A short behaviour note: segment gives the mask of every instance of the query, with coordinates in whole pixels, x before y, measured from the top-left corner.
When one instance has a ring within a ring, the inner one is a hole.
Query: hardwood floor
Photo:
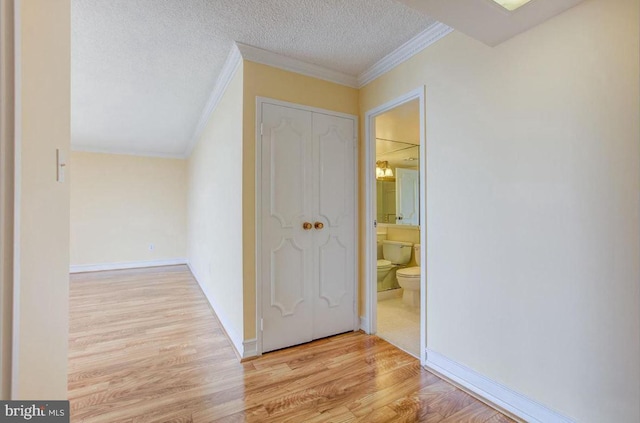
[[[70,299],[69,392],[72,422],[258,422],[451,422],[504,423],[513,421],[420,367],[417,360],[377,337],[358,333],[350,333],[271,353],[244,363],[239,362],[199,287],[185,266],[77,274],[71,276]]]

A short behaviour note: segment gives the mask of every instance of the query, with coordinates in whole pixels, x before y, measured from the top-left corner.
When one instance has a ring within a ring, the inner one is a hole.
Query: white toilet
[[[384,289],[383,284],[384,281],[394,267],[391,261],[383,259],[377,259],[377,290],[380,291]]]
[[[420,265],[421,261],[420,256],[420,244],[416,244],[413,246],[415,257],[415,259],[418,266],[406,268],[398,270],[396,274],[398,282],[403,289],[403,300],[405,304],[414,307],[420,307],[420,272],[421,270]]]
[[[411,248],[412,244],[408,242],[384,240],[382,242],[382,251],[383,259],[378,259],[377,264],[377,274],[378,290],[392,289],[395,281],[395,269],[399,266],[405,265],[410,261],[411,255]]]
[[[378,256],[377,265],[377,290],[381,291],[385,289],[384,282],[387,277],[391,271],[394,267],[391,261],[384,259],[383,250],[383,243],[386,239],[386,233],[379,232],[377,235],[377,258]]]

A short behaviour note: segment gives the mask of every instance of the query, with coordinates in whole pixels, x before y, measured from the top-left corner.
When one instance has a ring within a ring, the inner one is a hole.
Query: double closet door
[[[261,287],[262,329],[262,351],[265,352],[352,330],[355,326],[356,310],[355,204],[357,195],[355,181],[355,118],[334,115],[297,108],[293,105],[273,104],[266,101],[259,102],[258,110],[260,121],[260,174],[259,259],[260,267],[258,275]]]

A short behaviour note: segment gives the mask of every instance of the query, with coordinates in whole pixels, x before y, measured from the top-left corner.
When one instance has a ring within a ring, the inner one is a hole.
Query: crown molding
[[[285,70],[328,81],[354,88],[359,88],[357,78],[351,75],[329,69],[276,53],[240,43],[235,43],[243,59],[279,68]]]
[[[247,60],[271,66],[293,72],[356,88],[358,88],[356,77],[322,67],[251,46],[235,42],[231,49],[213,90],[201,114],[200,118],[185,150],[181,158],[188,158],[201,136],[212,114],[218,105],[236,71],[243,60]]]
[[[377,62],[357,77],[259,48],[237,42],[233,45],[212,92],[201,114],[200,118],[185,150],[183,155],[175,156],[181,158],[188,158],[201,136],[212,114],[220,101],[236,71],[243,60],[251,61],[354,88],[360,88],[387,72],[453,31],[453,29],[439,22],[432,25]],[[137,154],[124,152],[122,154]],[[153,156],[158,156],[158,154],[149,154]]]
[[[424,49],[452,32],[453,28],[437,21],[435,24],[431,25],[425,30],[406,42],[395,50],[384,57],[358,76],[357,80],[359,88],[371,82],[382,75],[388,72]]]
[[[214,88],[202,112],[199,120],[182,157],[188,158],[201,136],[211,116],[224,94],[229,84],[236,72],[243,58],[235,42],[229,53],[215,84]]]

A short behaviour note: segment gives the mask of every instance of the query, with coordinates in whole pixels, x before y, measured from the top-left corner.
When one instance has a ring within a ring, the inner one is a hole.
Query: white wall
[[[193,272],[238,351],[242,354],[243,330],[243,298],[242,225],[242,189],[243,167],[242,157],[243,69],[241,64],[208,123],[189,160],[188,207],[188,261]]]
[[[60,400],[67,398],[68,301],[69,263],[69,184],[56,182],[56,148],[68,154],[70,139],[70,0],[24,0],[20,3],[20,70],[16,73],[19,121],[16,127],[18,164],[16,168],[16,237],[14,285],[14,316],[13,373],[12,397],[16,399],[37,399]]]
[[[71,269],[82,269],[86,265],[158,262],[170,260],[178,261],[186,258],[187,160],[82,152],[73,151],[71,155],[69,169],[71,193]]]
[[[580,422],[640,422],[640,267],[639,29],[637,0],[587,0],[563,14],[492,49],[456,31],[361,90],[362,112],[426,84],[427,160],[427,327],[429,348]]]

